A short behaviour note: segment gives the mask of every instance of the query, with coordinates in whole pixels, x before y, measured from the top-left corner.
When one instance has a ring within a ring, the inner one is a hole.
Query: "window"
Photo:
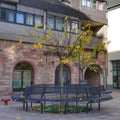
[[[77,33],[78,29],[78,21],[76,20],[68,20],[68,23],[65,25],[66,27],[67,32],[70,32]]]
[[[77,33],[78,29],[78,21],[72,21],[72,31],[75,33]]]
[[[38,15],[35,15],[35,25],[41,24],[43,21],[43,17]]]
[[[53,29],[55,28],[54,23],[55,23],[54,18],[54,16],[52,16],[48,15],[47,20],[47,27]]]
[[[65,20],[63,19],[66,19],[61,17],[49,15],[47,17],[47,27],[55,30],[63,31],[63,27],[62,27],[64,23],[64,29],[68,32],[70,32],[77,33],[78,29],[79,25],[78,27],[79,23],[77,20],[68,19],[68,20],[66,23]]]
[[[90,1],[92,0],[88,0],[86,1],[87,5],[86,3],[87,7],[91,7],[92,2]]]
[[[10,10],[7,10],[7,21],[12,22],[14,22],[15,18],[15,14],[14,11]]]
[[[114,61],[112,62],[113,70],[113,87],[116,88],[120,88],[120,61]]]
[[[86,0],[82,0],[82,5],[85,6],[86,6]]]
[[[4,9],[0,9],[0,20],[5,21],[6,21],[6,10]]]
[[[93,8],[97,9],[96,8],[96,3],[97,5],[96,0],[93,0],[92,7]]]
[[[90,8],[94,8],[99,10],[103,10],[103,3],[97,0],[82,0],[82,5]]]
[[[62,30],[63,19],[61,18],[56,18],[56,30]]]
[[[16,11],[4,8],[0,8],[0,21],[9,22],[13,22],[14,23],[27,25],[31,26],[43,23],[43,16],[31,14],[29,13],[25,13],[18,11]]]
[[[97,9],[99,10],[103,10],[103,4],[102,3],[98,1],[97,4]]]
[[[26,14],[26,18],[25,21],[26,19],[26,24],[29,25],[33,25],[33,15],[31,14]]]
[[[16,16],[16,22],[22,24],[24,24],[24,14],[22,13],[17,13]]]
[[[26,62],[20,62],[22,63],[18,63],[15,67],[13,75],[13,90],[16,91],[23,91],[25,87],[30,85],[33,84],[34,72],[33,67],[31,66],[32,65]]]

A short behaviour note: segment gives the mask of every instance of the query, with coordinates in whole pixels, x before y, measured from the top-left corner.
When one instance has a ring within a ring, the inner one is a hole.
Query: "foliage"
[[[58,104],[53,104],[51,105],[45,106],[44,108],[44,112],[57,113],[64,113],[64,106],[62,106]],[[86,107],[84,106],[79,106],[71,105],[67,105],[67,107],[66,112],[69,113],[77,113],[86,112]],[[37,106],[38,107],[33,107],[33,111],[38,112],[42,111],[41,110],[40,105],[39,107]],[[88,111],[91,111],[92,109],[93,108],[88,108]]]
[[[90,43],[92,38],[93,33],[94,32],[90,30],[91,25],[89,24],[87,24],[84,28],[83,26],[83,30],[78,32],[79,38],[78,37],[79,41],[78,39],[77,44],[75,47],[75,50],[74,48],[70,57],[73,62],[76,63],[79,68],[79,80],[84,80],[84,76],[83,73],[84,69],[88,67],[89,69],[95,71],[93,72],[97,72],[97,67],[92,64],[96,64],[96,60],[94,59],[97,53],[102,53],[104,51],[105,47],[108,43],[109,42],[105,42],[95,45],[93,49],[91,50],[86,50],[86,46],[89,46]]]
[[[71,61],[75,63],[79,66],[79,76],[82,75],[82,78],[80,79],[83,79],[83,71],[86,67],[90,67],[90,69],[96,71],[96,69],[92,66],[89,66],[92,62],[93,63],[95,63],[95,59],[94,61],[93,58],[96,54],[97,52],[101,52],[104,48],[106,44],[107,43],[101,43],[103,44],[96,45],[92,52],[86,52],[86,46],[90,43],[93,33],[94,32],[90,30],[91,25],[89,24],[85,25],[80,31],[79,29],[75,32],[78,34],[73,34],[74,31],[70,25],[69,27],[68,17],[65,17],[64,22],[64,24],[62,24],[63,32],[57,32],[50,29],[48,25],[47,27],[49,28],[41,34],[38,28],[39,28],[45,24],[39,24],[34,27],[36,32],[31,34],[33,35],[29,35],[28,31],[26,34],[26,36],[32,36],[32,39],[33,37],[35,41],[33,47],[37,49],[39,49],[46,55],[50,56],[52,55],[58,57],[60,62],[60,74],[61,86],[63,86],[63,64],[65,64],[71,62]],[[22,39],[19,40],[20,44],[22,43]]]

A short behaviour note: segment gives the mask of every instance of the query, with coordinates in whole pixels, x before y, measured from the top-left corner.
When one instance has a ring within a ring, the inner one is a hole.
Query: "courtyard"
[[[101,111],[97,111],[97,106],[95,105],[93,105],[93,111],[89,112],[88,114],[86,113],[69,113],[65,115],[66,114],[60,113],[45,113],[41,114],[40,112],[34,112],[30,110],[28,111],[27,112],[22,109],[22,104],[18,102],[10,101],[8,105],[4,105],[1,101],[0,104],[0,120],[17,120],[17,119],[18,118],[23,118],[18,120],[101,120],[119,120],[120,118],[120,90],[113,90],[112,94],[113,98],[114,99],[106,102],[101,103]],[[0,100],[4,98],[10,98],[10,96],[0,96]]]

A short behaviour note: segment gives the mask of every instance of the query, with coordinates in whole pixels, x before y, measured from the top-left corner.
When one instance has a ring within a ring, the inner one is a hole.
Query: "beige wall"
[[[109,84],[113,84],[113,78],[112,69],[112,65],[111,61],[114,60],[120,60],[120,27],[119,29],[120,23],[120,18],[119,14],[120,12],[120,8],[113,10],[108,12],[108,30],[107,37],[108,35],[108,40],[111,41],[108,47],[108,76],[107,83]]]

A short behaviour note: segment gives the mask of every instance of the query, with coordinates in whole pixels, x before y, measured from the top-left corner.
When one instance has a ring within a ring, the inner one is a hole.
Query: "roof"
[[[108,0],[108,10],[110,10],[115,9],[120,7],[120,0]]]
[[[67,15],[65,16],[69,16],[76,17],[81,19],[85,19],[89,20],[89,18],[83,13],[73,8],[68,5],[67,5],[62,2],[58,0],[19,0],[19,4],[20,4],[31,7],[41,9],[48,11],[57,13]]]

